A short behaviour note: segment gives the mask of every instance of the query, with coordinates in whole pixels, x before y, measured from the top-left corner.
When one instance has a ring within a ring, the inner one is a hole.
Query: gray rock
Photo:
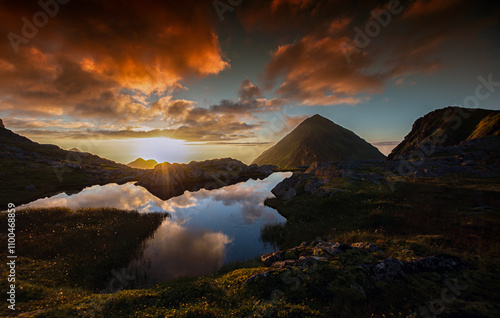
[[[460,164],[463,166],[475,166],[478,164],[473,160],[467,160],[463,162]]]
[[[376,252],[380,252],[380,249],[378,248],[374,245],[370,243],[366,242],[359,242],[351,244],[351,247],[358,249],[361,249],[371,253]]]
[[[290,188],[285,194],[282,198],[283,200],[288,201],[294,198],[297,194],[297,190],[294,188]]]
[[[284,256],[286,252],[287,251],[279,251],[274,253],[266,254],[261,256],[261,260],[264,264],[264,265],[268,267],[272,265],[275,262],[284,260]]]
[[[437,255],[407,262],[403,262],[394,258],[390,258],[382,261],[376,264],[365,265],[361,266],[376,279],[382,281],[389,281],[404,277],[409,274],[425,272],[442,272],[448,270],[454,270],[459,269],[465,266],[465,263],[457,257],[445,255]]]

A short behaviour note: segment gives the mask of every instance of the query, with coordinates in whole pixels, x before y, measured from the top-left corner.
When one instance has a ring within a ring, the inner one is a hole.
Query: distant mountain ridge
[[[257,157],[252,163],[260,165],[268,164],[277,166],[284,169],[307,165],[317,162],[337,161],[345,159],[368,160],[384,160],[385,156],[374,146],[364,140],[353,132],[338,125],[328,119],[317,114],[306,119],[291,132],[277,143]]]
[[[420,149],[426,150],[426,148],[440,146],[444,147],[455,146],[467,140],[500,135],[500,111],[492,110],[463,108],[450,106],[445,108],[435,110],[416,120],[413,125],[411,130],[401,143],[394,148],[387,159],[391,160],[399,156],[411,153]]]
[[[146,160],[142,158],[139,158],[127,164],[127,166],[134,168],[141,169],[153,169],[158,163],[157,161],[152,159]]]
[[[55,145],[37,143],[6,128],[0,119],[0,175],[3,181],[0,185],[0,205],[5,206],[9,201],[18,205],[45,196],[63,192],[69,193],[73,191],[79,191],[85,187],[100,184],[105,184],[114,182],[121,183],[138,180],[143,171],[88,153],[75,150],[64,150]]]

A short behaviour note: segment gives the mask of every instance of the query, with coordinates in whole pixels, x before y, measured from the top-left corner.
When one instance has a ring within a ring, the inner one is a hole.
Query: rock
[[[264,165],[257,168],[257,172],[262,173],[260,174],[268,175],[273,173],[278,168],[277,166],[269,165]]]
[[[278,199],[283,199],[288,192],[292,188],[296,190],[296,188],[298,184],[299,177],[297,174],[293,174],[292,176],[285,179],[281,182],[276,185],[271,191]],[[290,194],[290,196],[293,192],[293,190]]]
[[[270,265],[270,267],[275,268],[283,268],[289,266],[293,266],[299,264],[299,260],[295,259],[289,259],[291,260],[277,261],[275,262]]]
[[[311,173],[317,168],[321,165],[321,163],[317,161],[313,163],[312,163],[305,172],[306,173]]]
[[[284,260],[285,251],[279,251],[274,253],[266,254],[261,256],[261,259],[265,266],[269,267],[270,266],[275,262]]]
[[[391,258],[381,261],[377,264],[363,265],[362,267],[376,279],[382,281],[389,281],[404,277],[409,274],[412,274],[424,272],[442,272],[448,270],[454,270],[459,269],[465,266],[465,263],[457,257],[445,255],[437,255],[407,262],[403,262],[395,258]]]
[[[294,188],[290,188],[282,198],[282,200],[288,201],[294,198],[297,194],[297,190]]]
[[[311,256],[300,256],[299,258],[299,262],[303,265],[309,265],[318,261],[325,261],[329,259],[325,257]]]
[[[275,269],[271,270],[255,274],[251,276],[244,282],[244,286],[251,284],[257,280],[261,279],[262,278],[266,278],[270,275],[278,270],[279,269]]]
[[[467,160],[463,162],[460,164],[463,166],[475,166],[477,165],[475,161],[473,160]]]
[[[374,245],[370,243],[362,242],[359,242],[351,244],[351,247],[364,250],[371,253],[376,252],[380,252],[380,249],[378,248]]]
[[[5,128],[5,124],[4,126],[2,119],[0,119],[0,128]]]

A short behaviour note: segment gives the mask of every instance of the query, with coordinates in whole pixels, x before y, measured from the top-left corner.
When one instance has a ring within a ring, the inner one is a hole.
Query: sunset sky
[[[492,1],[440,0],[388,1],[241,0],[162,1],[32,0],[16,1],[0,0],[0,115],[6,127],[37,142],[56,144],[66,149],[75,147],[125,164],[139,157],[160,161],[183,162],[220,157],[233,157],[248,163],[307,117],[317,113],[356,133],[379,148],[386,154],[408,133],[414,120],[432,110],[452,105],[500,110],[500,4]]]

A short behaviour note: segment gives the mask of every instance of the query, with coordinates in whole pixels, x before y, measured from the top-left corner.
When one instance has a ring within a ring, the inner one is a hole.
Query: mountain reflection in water
[[[272,252],[274,248],[260,241],[260,230],[264,225],[272,223],[281,223],[285,221],[275,210],[263,205],[265,199],[273,196],[269,190],[292,173],[275,173],[264,180],[252,180],[214,190],[202,190],[195,192],[186,192],[180,196],[164,201],[156,197],[143,188],[130,183],[121,185],[113,184],[89,187],[74,195],[59,194],[50,198],[40,199],[18,208],[64,206],[72,209],[85,208],[110,207],[145,212],[169,212],[171,217],[163,222],[153,236],[145,242],[143,250],[126,268],[121,270],[119,275],[122,282],[127,278],[125,287],[140,287],[179,277],[200,275],[216,271],[225,263],[252,258],[262,254]]]

